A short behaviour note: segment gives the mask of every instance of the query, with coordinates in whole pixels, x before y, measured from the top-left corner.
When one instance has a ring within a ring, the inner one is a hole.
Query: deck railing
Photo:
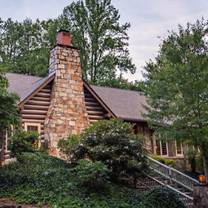
[[[199,185],[200,183],[196,180],[181,172],[173,168],[163,164],[154,159],[150,157],[148,157],[148,162],[151,169],[152,169],[159,174],[170,180],[170,182],[172,181],[190,190],[191,191],[193,191],[195,185]]]

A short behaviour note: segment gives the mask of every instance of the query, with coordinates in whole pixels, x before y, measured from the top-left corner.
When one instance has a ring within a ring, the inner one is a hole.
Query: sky
[[[121,23],[130,22],[131,26],[128,32],[129,36],[129,45],[130,55],[132,58],[134,64],[136,65],[137,71],[134,75],[128,74],[125,76],[130,80],[139,80],[143,79],[142,73],[145,63],[156,56],[161,42],[161,39],[167,37],[169,31],[177,31],[178,24],[185,26],[187,22],[194,23],[197,19],[208,18],[208,0],[112,0],[112,4],[118,9],[121,17],[120,20]],[[50,18],[55,18],[62,13],[63,8],[71,3],[73,0],[0,0],[0,17],[3,19],[11,18],[20,21],[26,18],[30,18],[34,20],[38,18],[42,20]]]

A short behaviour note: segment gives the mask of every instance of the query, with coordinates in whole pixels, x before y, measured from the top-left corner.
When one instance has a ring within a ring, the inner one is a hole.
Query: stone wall
[[[49,73],[55,73],[55,79],[53,84],[51,102],[45,122],[44,127],[44,133],[46,141],[48,141],[50,153],[54,155],[58,156],[57,144],[60,139],[66,138],[70,135],[75,134],[80,134],[84,128],[86,128],[89,124],[87,113],[84,100],[84,96],[83,83],[80,64],[80,59],[78,50],[72,47],[68,46],[62,46],[58,45],[51,51],[50,58],[49,69]]]

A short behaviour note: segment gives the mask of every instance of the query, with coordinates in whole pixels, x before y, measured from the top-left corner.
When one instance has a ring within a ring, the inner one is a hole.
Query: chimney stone
[[[63,30],[60,35],[58,32],[57,40],[57,44],[54,49],[51,50],[50,56],[49,69],[49,73],[54,73],[55,77],[52,90],[51,101],[45,122],[44,134],[45,138],[49,145],[49,150],[52,155],[59,156],[59,152],[57,148],[58,141],[69,136],[73,134],[80,134],[89,124],[89,122],[85,104],[84,95],[83,83],[81,70],[80,63],[79,51],[75,48],[71,47],[64,47],[69,45],[70,41],[69,34],[65,34],[63,39]]]

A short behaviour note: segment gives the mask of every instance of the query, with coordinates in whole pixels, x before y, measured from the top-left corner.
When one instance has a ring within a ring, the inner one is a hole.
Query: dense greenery
[[[102,162],[98,161],[93,162],[89,160],[87,160],[81,159],[83,160],[79,160],[77,166],[71,170],[76,178],[77,184],[83,187],[91,189],[93,191],[99,191],[103,190],[107,182],[108,177],[108,173],[109,171],[107,167]]]
[[[168,207],[173,208],[185,208],[185,206],[179,199],[178,195],[174,192],[167,188],[159,189],[161,188],[156,188],[146,193],[145,197],[145,199],[142,203],[145,208],[164,208]]]
[[[110,120],[104,120],[97,122],[84,131],[79,140],[80,142],[73,148],[67,144],[69,144],[71,140],[71,136],[67,140],[61,140],[62,147],[62,151],[68,152],[72,160],[76,162],[76,160],[83,158],[88,158],[93,161],[101,161],[106,164],[110,172],[110,176],[112,180],[116,180],[120,177],[124,175],[137,177],[141,172],[146,170],[147,168],[145,153],[143,146],[143,140],[133,133],[133,127],[131,124],[115,119]],[[71,143],[74,143],[73,139]]]
[[[167,38],[163,40],[160,50],[155,62],[150,61],[146,66],[146,73],[145,92],[149,99],[148,117],[149,121],[160,137],[166,138],[176,138],[182,142],[186,142],[194,146],[197,150],[199,149],[204,159],[204,165],[205,173],[208,180],[208,129],[207,127],[208,121],[208,60],[207,21],[202,20],[197,22],[194,24],[189,24],[185,27],[179,26],[178,32],[171,32]]]
[[[127,31],[131,25],[128,23],[120,24],[120,18],[119,11],[112,5],[111,0],[79,0],[64,8],[63,17],[68,20],[71,27],[71,31],[73,35],[74,44],[80,48],[81,58],[81,65],[84,78],[92,83],[98,83],[104,80],[110,80],[116,77],[116,73],[119,72],[121,74],[129,71],[133,73],[135,72],[135,67],[129,57],[128,44],[128,38]]]
[[[11,125],[17,125],[19,121],[19,115],[18,108],[16,104],[18,100],[18,98],[15,94],[11,93],[8,92],[8,82],[6,78],[4,73],[0,69],[0,133],[3,134],[1,133],[5,134],[7,129],[9,131],[10,131]],[[0,155],[0,165],[2,160],[3,162],[4,150],[6,148],[3,148],[1,147],[5,145],[5,141],[1,135],[0,136],[0,150],[1,148]]]
[[[67,28],[67,26],[64,21],[59,18],[54,20],[40,21],[38,19],[33,23],[30,19],[26,19],[22,22],[13,21],[12,19],[8,19],[4,21],[0,19],[0,69],[5,69],[3,70],[9,71],[26,74],[34,75],[43,76],[47,75],[48,71],[49,51],[55,44],[56,31],[62,27]]]
[[[36,132],[28,132],[21,130],[16,130],[13,136],[12,137],[10,147],[9,147],[13,156],[17,156],[17,155],[22,153],[23,152],[32,152],[38,149],[38,133]]]
[[[74,168],[69,166],[67,163],[57,158],[51,157],[43,153],[35,152],[37,153],[23,153],[18,158],[18,162],[11,164],[0,169],[0,197],[10,197],[20,203],[39,204],[47,204],[54,208],[122,208],[147,208],[154,207],[156,199],[154,196],[158,196],[156,205],[160,200],[161,204],[161,208],[168,208],[172,205],[176,204],[180,205],[176,196],[172,194],[173,197],[167,197],[165,201],[163,196],[167,196],[166,192],[159,191],[159,193],[149,194],[144,196],[136,190],[127,188],[120,185],[117,185],[110,182],[106,183],[106,188],[99,192],[91,191],[82,186],[81,188],[77,181],[78,172],[74,176]],[[176,208],[182,208],[185,206],[179,206]],[[148,200],[144,199],[148,196]],[[83,171],[83,167],[81,171]]]

